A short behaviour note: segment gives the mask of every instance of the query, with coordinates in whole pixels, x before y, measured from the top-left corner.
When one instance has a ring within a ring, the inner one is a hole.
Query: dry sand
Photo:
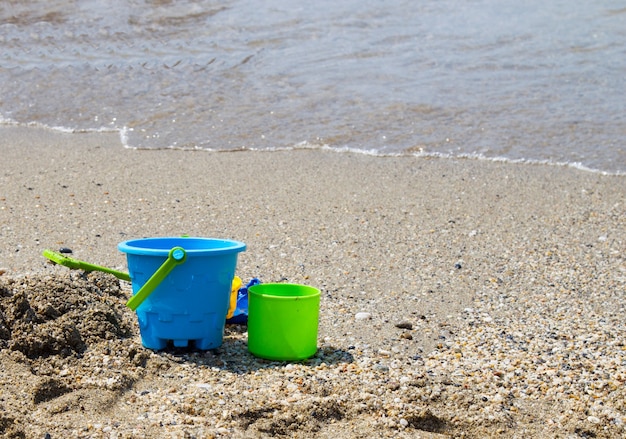
[[[318,151],[209,153],[203,152],[124,150],[115,134],[60,134],[41,129],[0,126],[0,437],[51,438],[94,437],[337,437],[517,437],[610,438],[626,436],[626,347],[624,343],[626,266],[626,178],[589,173],[570,168],[475,161],[414,158],[382,158]],[[125,256],[116,250],[119,241],[139,237],[183,234],[238,239],[249,246],[240,256],[237,273],[241,278],[305,283],[322,289],[318,354],[301,364],[257,360],[246,352],[246,326],[227,326],[223,347],[211,352],[177,351],[153,352],[141,347],[134,314],[123,307],[131,287],[107,274],[86,274],[50,264],[40,254],[45,249],[70,248],[75,258],[126,271]]]

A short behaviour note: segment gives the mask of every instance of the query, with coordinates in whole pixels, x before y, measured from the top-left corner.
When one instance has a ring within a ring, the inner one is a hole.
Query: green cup
[[[294,361],[306,359],[316,354],[320,298],[320,291],[314,287],[294,284],[267,283],[253,286],[248,289],[248,350],[254,355],[261,358],[280,361]]]

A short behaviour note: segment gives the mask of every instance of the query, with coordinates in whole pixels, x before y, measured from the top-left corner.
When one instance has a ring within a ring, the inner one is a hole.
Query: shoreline
[[[585,172],[573,168],[474,160],[368,156],[315,150],[260,152],[150,151],[121,148],[116,133],[65,134],[24,127],[0,127],[1,170],[0,221],[0,281],[19,291],[20,282],[67,283],[85,289],[85,280],[65,267],[51,266],[40,254],[45,249],[70,248],[77,259],[126,271],[125,256],[116,250],[119,242],[137,237],[191,235],[235,239],[249,246],[239,257],[237,273],[244,281],[257,276],[264,282],[286,281],[314,285],[322,290],[318,355],[306,363],[290,364],[254,362],[245,349],[245,328],[229,328],[220,353],[152,353],[141,348],[138,336],[109,340],[96,340],[79,356],[22,359],[9,338],[0,358],[7,371],[0,375],[3,394],[14,395],[18,404],[4,408],[24,432],[71,437],[177,434],[224,435],[234,437],[304,434],[308,437],[416,437],[519,437],[565,437],[583,432],[601,437],[618,437],[626,432],[623,382],[626,378],[626,348],[618,342],[625,328],[619,312],[625,294],[626,177]],[[20,395],[47,378],[61,380],[68,392],[37,403]],[[109,389],[92,375],[96,367],[115,377],[127,367],[133,376],[126,387]],[[81,411],[79,401],[101,401],[96,393],[114,396],[105,411],[95,403]],[[128,364],[129,352],[142,352],[143,363]],[[41,370],[51,360],[66,375]],[[79,373],[95,383],[78,385],[75,380]],[[118,310],[125,320],[133,327],[133,315]],[[193,399],[194,412],[180,408]],[[369,313],[369,319],[356,320],[356,313]],[[99,364],[106,350],[110,366]]]
[[[546,181],[556,178],[555,183],[565,186],[571,181],[593,185],[600,182],[617,180],[616,187],[625,176],[578,168],[572,165],[487,160],[468,158],[406,157],[384,157],[319,150],[265,151],[227,151],[149,150],[123,148],[117,140],[118,133],[60,133],[43,128],[0,126],[5,172],[0,208],[10,216],[14,209],[14,216],[27,215],[19,206],[22,202],[35,213],[32,220],[55,223],[55,219],[45,217],[52,205],[58,207],[52,212],[62,220],[89,209],[97,215],[99,210],[116,215],[113,196],[123,199],[130,215],[132,207],[165,211],[170,207],[179,207],[164,202],[156,208],[153,202],[160,194],[150,194],[154,200],[138,195],[135,199],[125,186],[139,187],[142,179],[134,178],[131,166],[146,178],[146,185],[157,185],[165,197],[169,196],[169,186],[184,195],[186,166],[192,166],[192,191],[197,198],[203,180],[210,177],[203,175],[203,166],[208,167],[214,162],[220,176],[227,179],[222,187],[213,180],[206,189],[221,191],[232,191],[235,204],[246,188],[237,189],[234,181],[248,171],[254,174],[257,165],[273,166],[277,163],[294,164],[290,157],[301,158],[297,163],[300,170],[307,168],[306,160],[319,161],[319,165],[312,163],[310,170],[319,171],[329,164],[325,178],[335,178],[353,165],[365,164],[367,172],[375,171],[387,174],[379,178],[387,184],[391,183],[390,175],[404,171],[410,178],[416,175],[415,168],[426,166],[425,183],[416,178],[416,184],[442,184],[452,187],[464,178],[473,178],[472,171],[485,172],[484,178],[508,179],[507,172],[526,178],[540,178]],[[42,268],[37,251],[30,250],[32,243],[15,243],[14,251],[29,247],[26,261],[7,253],[1,259],[0,266],[11,271],[38,271]],[[90,250],[95,250],[97,256],[120,267],[125,261],[117,252],[116,245],[120,240],[108,240],[101,234],[97,234],[108,247],[105,253],[101,250],[98,241],[88,236]],[[56,228],[62,231],[58,240],[48,241],[36,236],[37,246],[69,244],[81,245],[71,238],[61,223]],[[178,234],[179,229],[197,228],[199,223],[177,227],[166,217],[166,225],[150,224],[155,232]],[[220,212],[210,212],[203,222],[224,212],[225,206],[197,203],[196,209],[219,207]],[[136,227],[128,231],[117,230],[119,236],[142,237],[146,233]],[[454,179],[449,174],[447,182],[435,177],[434,172],[451,173],[461,171],[462,175]],[[95,220],[88,221],[91,228],[105,227],[111,219],[103,218],[101,225]],[[162,170],[163,180],[151,174],[151,164],[146,159]],[[411,182],[396,182],[399,191],[413,190]],[[100,181],[90,181],[88,187],[82,187],[82,179],[97,176]],[[316,185],[315,179],[307,175],[301,185]],[[282,178],[289,178],[287,169],[278,170]],[[356,171],[351,173],[352,181],[361,178]],[[272,183],[270,176],[263,175],[263,183]],[[227,230],[228,237],[235,238],[235,230]],[[571,195],[567,189],[559,188],[567,196]],[[199,160],[188,160],[191,153]],[[107,190],[108,182],[116,191]],[[172,196],[172,204],[181,202]],[[536,184],[529,190],[540,190]],[[55,227],[48,230],[55,234]],[[219,169],[220,165],[231,169]],[[42,235],[37,229],[34,235]],[[338,174],[330,175],[333,170]]]

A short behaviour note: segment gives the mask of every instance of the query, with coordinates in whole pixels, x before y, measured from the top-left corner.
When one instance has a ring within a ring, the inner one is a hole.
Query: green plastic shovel
[[[118,278],[118,279],[130,282],[130,277],[128,273],[122,272],[105,267],[100,266],[82,261],[77,260],[51,250],[43,250],[43,256],[56,263],[70,268],[71,269],[81,269],[87,272],[95,271],[99,271],[111,274]]]
[[[136,294],[131,297],[126,304],[131,310],[135,311],[143,302],[165,278],[175,266],[185,262],[186,258],[186,251],[181,247],[174,247],[169,252],[166,260],[145,283]],[[99,271],[111,274],[121,280],[130,282],[131,280],[128,273],[122,272],[75,259],[50,250],[44,250],[43,256],[56,263],[67,267],[71,269],[81,269],[87,272],[95,271]]]

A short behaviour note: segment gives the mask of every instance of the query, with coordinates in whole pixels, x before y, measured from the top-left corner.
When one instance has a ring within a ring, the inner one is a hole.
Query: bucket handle
[[[131,297],[126,304],[127,307],[134,311],[140,306],[143,302],[165,278],[175,266],[183,263],[186,259],[186,251],[181,247],[175,247],[170,250],[166,260],[145,283],[136,294]]]

